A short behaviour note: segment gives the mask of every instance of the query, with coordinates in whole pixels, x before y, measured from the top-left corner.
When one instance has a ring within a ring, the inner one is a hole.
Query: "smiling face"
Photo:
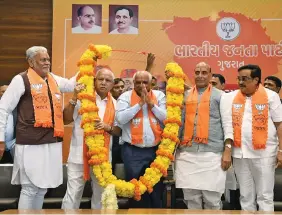
[[[51,62],[50,64],[50,58],[47,52],[46,52],[41,51],[37,53],[33,58],[29,58],[28,61],[29,65],[36,73],[42,77],[46,77],[46,76],[50,71]]]
[[[237,78],[237,82],[238,80],[239,87],[242,93],[248,96],[248,95],[252,95],[257,89],[258,87],[258,83],[259,81],[257,77],[253,78],[251,76],[251,70],[249,69],[244,69],[240,71],[239,72],[239,76]]]
[[[212,77],[210,81],[210,84],[220,90],[224,90],[225,84],[223,83],[222,85],[218,77]]]
[[[115,17],[115,21],[117,25],[118,29],[129,29],[130,26],[132,22],[133,18],[129,16],[129,11],[125,9],[121,9],[123,10],[118,10],[116,13]]]
[[[195,78],[195,83],[197,88],[204,88],[208,86],[211,78],[212,76],[210,66],[205,63],[199,63],[196,67],[194,72]]]

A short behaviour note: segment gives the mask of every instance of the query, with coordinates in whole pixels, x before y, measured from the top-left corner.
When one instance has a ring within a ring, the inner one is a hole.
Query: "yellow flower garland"
[[[178,137],[179,126],[181,125],[181,109],[183,100],[184,84],[184,75],[180,66],[175,63],[168,63],[165,70],[170,73],[170,77],[167,83],[167,118],[164,122],[165,126],[162,136],[162,140],[156,153],[157,155],[150,167],[146,169],[145,174],[138,179],[140,180],[134,179],[129,182],[117,179],[112,173],[111,163],[107,159],[108,148],[104,144],[104,140],[103,131],[99,130],[95,130],[93,120],[98,117],[98,109],[95,102],[94,83],[94,71],[96,64],[96,59],[100,59],[109,57],[111,53],[111,47],[102,45],[95,45],[91,44],[81,57],[78,63],[79,71],[80,71],[76,82],[86,85],[85,89],[79,93],[78,97],[81,102],[80,114],[82,114],[82,121],[81,126],[84,131],[86,145],[88,146],[89,163],[92,167],[93,172],[98,180],[99,183],[103,188],[110,184],[114,184],[118,196],[132,198],[133,196],[135,200],[140,200],[142,195],[147,191],[151,193],[155,184],[159,182],[161,177],[167,175],[167,170],[173,158],[173,154],[176,144],[179,142]]]

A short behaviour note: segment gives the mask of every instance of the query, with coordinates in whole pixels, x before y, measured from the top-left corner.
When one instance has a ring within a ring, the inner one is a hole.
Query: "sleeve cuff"
[[[225,142],[227,139],[231,139],[233,142],[234,138],[233,134],[228,134],[227,135],[226,134],[224,138]]]
[[[5,140],[5,133],[4,132],[0,132],[0,142],[4,142]]]

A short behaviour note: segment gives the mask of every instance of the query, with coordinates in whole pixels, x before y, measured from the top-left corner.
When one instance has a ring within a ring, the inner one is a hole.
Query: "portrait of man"
[[[138,34],[138,5],[131,5],[127,6],[121,5],[110,5],[109,8],[109,34]]]
[[[72,33],[85,34],[100,34],[102,31],[101,25],[102,23],[102,5],[81,5],[73,4],[72,7]]]

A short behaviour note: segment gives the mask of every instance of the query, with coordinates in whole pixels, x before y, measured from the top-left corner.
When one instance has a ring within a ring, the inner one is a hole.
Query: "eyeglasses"
[[[252,80],[254,78],[246,76],[241,76],[243,77],[238,76],[237,79],[238,82],[242,82],[240,81],[245,82],[249,80]]]

